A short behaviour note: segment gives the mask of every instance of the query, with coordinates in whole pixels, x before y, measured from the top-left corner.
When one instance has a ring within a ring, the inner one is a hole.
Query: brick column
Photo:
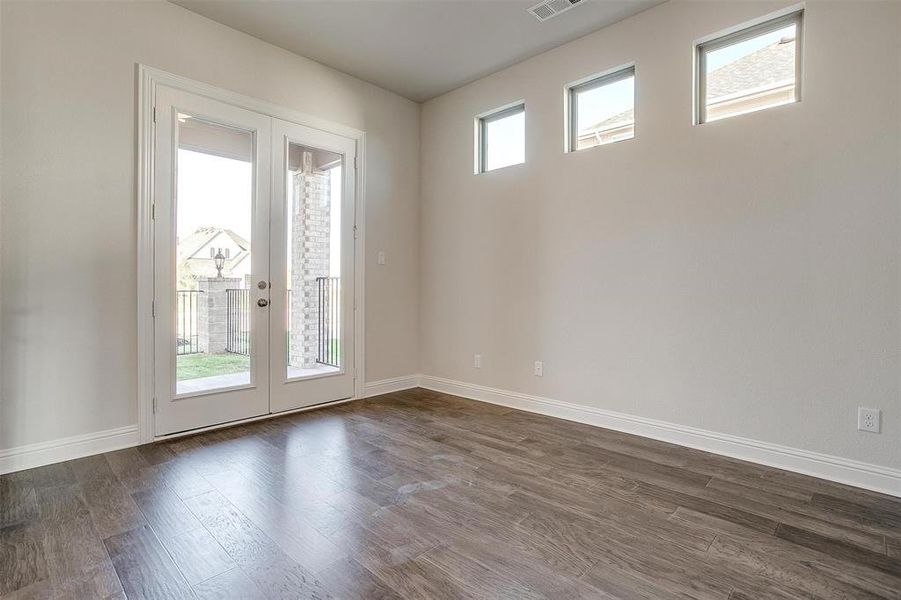
[[[292,365],[307,368],[315,367],[318,354],[319,338],[318,328],[319,298],[316,278],[329,276],[330,238],[330,204],[331,196],[329,172],[315,169],[312,163],[312,154],[304,151],[301,170],[295,173],[292,184],[292,224],[291,239],[292,267],[291,326],[290,361]]]
[[[237,289],[241,287],[241,278],[199,278],[197,281],[200,294],[198,305],[198,340],[201,351],[211,354],[224,353],[226,348],[228,311],[226,289]]]

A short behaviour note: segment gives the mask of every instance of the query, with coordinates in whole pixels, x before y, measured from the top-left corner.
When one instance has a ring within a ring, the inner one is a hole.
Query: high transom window
[[[569,109],[569,151],[575,151],[609,143],[633,138],[635,133],[634,95],[635,79],[635,67],[631,66],[568,87]]]
[[[800,51],[802,12],[798,11],[697,45],[698,85],[697,123],[702,123],[753,112],[798,101],[800,97],[801,66]]]
[[[509,166],[525,162],[525,105],[521,103],[477,118],[478,158],[476,169],[477,174]]]

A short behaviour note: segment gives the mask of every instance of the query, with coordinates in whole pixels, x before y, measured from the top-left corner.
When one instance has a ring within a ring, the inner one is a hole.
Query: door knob
[[[257,302],[258,306],[261,307],[267,307],[269,303],[269,301],[268,300],[264,298],[260,298]]]
[[[262,290],[267,288],[268,286],[268,282],[263,280],[262,280],[258,282],[257,287]]]

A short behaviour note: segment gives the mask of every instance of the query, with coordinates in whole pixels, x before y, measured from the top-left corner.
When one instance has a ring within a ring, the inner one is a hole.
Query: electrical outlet
[[[534,366],[534,375],[538,377],[542,377],[543,375],[543,362],[541,361],[535,361]]]
[[[474,354],[473,364],[474,368],[480,369],[482,366],[482,358],[481,354]]]
[[[875,433],[879,433],[881,425],[881,411],[878,409],[859,407],[858,414],[858,430]]]
[[[386,263],[386,255],[385,251],[379,251],[377,255],[377,261],[378,265],[385,265]]]

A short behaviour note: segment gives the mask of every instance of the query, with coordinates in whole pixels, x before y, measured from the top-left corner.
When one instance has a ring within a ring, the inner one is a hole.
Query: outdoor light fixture
[[[217,270],[217,278],[222,278],[222,269],[225,263],[225,255],[224,257],[220,248],[214,257],[214,263]]]

